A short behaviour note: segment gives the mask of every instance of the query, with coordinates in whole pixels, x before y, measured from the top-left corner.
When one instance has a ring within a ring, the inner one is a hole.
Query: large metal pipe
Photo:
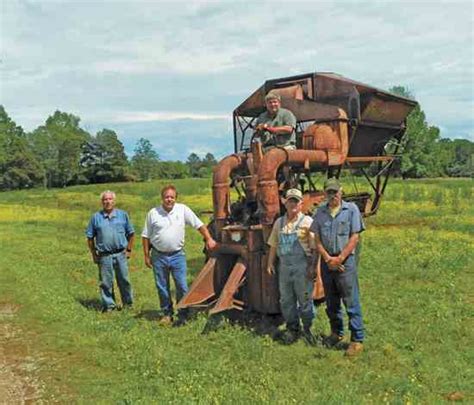
[[[232,154],[221,160],[213,170],[213,206],[215,225],[216,237],[220,240],[220,231],[224,225],[225,220],[230,214],[230,176],[233,171],[243,165],[246,160],[246,156],[243,154]]]
[[[258,175],[258,198],[262,225],[269,226],[271,225],[280,212],[280,207],[277,177],[277,171],[285,162],[291,166],[309,166],[309,168],[317,168],[327,166],[337,166],[343,164],[347,155],[347,148],[345,154],[341,151],[303,150],[287,150],[280,148],[275,148],[266,153],[259,168]]]

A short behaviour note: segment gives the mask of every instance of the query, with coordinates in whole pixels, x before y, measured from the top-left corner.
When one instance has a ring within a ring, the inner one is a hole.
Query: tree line
[[[125,153],[123,145],[114,131],[106,128],[92,135],[80,127],[80,118],[72,114],[57,111],[46,119],[45,123],[28,134],[9,117],[4,107],[0,105],[0,190],[9,190],[41,186],[48,187],[63,187],[78,184],[87,184],[126,181],[146,181],[158,178],[176,179],[190,177],[208,177],[217,161],[210,152],[201,159],[195,152],[189,155],[186,161],[162,161],[149,140],[142,138],[136,143],[133,156],[129,159]],[[424,112],[419,105],[411,113],[407,120],[407,129],[402,147],[402,158],[395,169],[395,175],[405,178],[444,177],[474,177],[474,143],[466,139],[455,139],[441,138],[439,128],[428,123]],[[394,87],[389,91],[410,98],[410,93],[403,87]]]
[[[213,166],[218,162],[210,152],[202,158],[192,152],[186,161],[162,161],[149,140],[142,138],[136,143],[133,156],[129,159],[126,154],[122,143],[115,132],[109,129],[103,129],[93,135],[80,127],[80,118],[72,114],[57,111],[46,119],[45,123],[28,134],[10,118],[4,107],[0,105],[0,190],[11,190],[42,186],[47,188],[56,187],[64,187],[72,185],[127,181],[146,181],[157,178],[176,179],[190,177],[209,177]]]

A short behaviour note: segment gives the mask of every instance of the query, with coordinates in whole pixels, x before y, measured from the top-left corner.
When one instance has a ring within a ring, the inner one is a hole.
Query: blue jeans
[[[279,275],[279,280],[280,304],[282,313],[287,325],[287,329],[295,331],[300,330],[300,318],[305,329],[311,327],[315,314],[312,295],[314,286],[313,281],[308,279],[306,275],[307,260],[303,250],[297,241],[297,248],[290,254],[280,256]]]
[[[104,309],[111,309],[116,307],[115,298],[113,287],[114,271],[120,293],[123,305],[132,305],[133,301],[133,294],[131,285],[128,278],[128,265],[125,252],[121,252],[115,254],[99,257],[99,269],[100,291],[102,303]]]
[[[359,287],[355,255],[351,255],[346,260],[344,264],[345,268],[345,272],[341,273],[329,270],[327,264],[321,261],[321,274],[326,297],[326,311],[330,321],[331,329],[332,333],[342,336],[344,335],[344,330],[343,315],[341,303],[343,303],[349,319],[349,328],[351,331],[351,341],[360,342],[364,341],[364,329],[359,294]]]
[[[152,249],[151,259],[152,259],[154,278],[160,302],[160,306],[164,315],[172,316],[173,312],[173,305],[170,290],[170,273],[174,281],[176,288],[176,302],[179,302],[181,299],[188,291],[186,276],[187,271],[186,258],[184,251],[182,250],[172,255],[167,255],[161,254]],[[181,310],[179,315],[184,315],[187,310]]]

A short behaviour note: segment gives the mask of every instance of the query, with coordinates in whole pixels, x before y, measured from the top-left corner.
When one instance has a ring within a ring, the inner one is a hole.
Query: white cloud
[[[126,112],[115,115],[107,121],[112,122],[127,123],[140,122],[163,121],[188,120],[195,120],[199,121],[212,120],[230,120],[230,116],[218,114],[204,114],[189,112],[168,112],[163,111],[159,112]]]
[[[230,119],[233,108],[267,79],[314,71],[332,71],[381,88],[402,84],[411,89],[429,118],[447,134],[459,133],[459,122],[465,123],[464,134],[473,133],[472,104],[474,89],[473,2],[352,1],[318,2],[183,1],[179,2],[123,1],[3,1],[0,17],[1,58],[0,102],[20,125],[31,128],[40,124],[56,109],[76,113],[86,123],[123,124],[139,122],[172,122],[189,119],[194,122]]]

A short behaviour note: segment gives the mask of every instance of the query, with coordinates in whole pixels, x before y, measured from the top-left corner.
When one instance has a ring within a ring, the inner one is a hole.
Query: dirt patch
[[[0,303],[0,404],[27,404],[39,402],[41,397],[42,386],[37,376],[37,361],[31,356],[29,348],[22,331],[12,322],[20,307],[10,303]]]

